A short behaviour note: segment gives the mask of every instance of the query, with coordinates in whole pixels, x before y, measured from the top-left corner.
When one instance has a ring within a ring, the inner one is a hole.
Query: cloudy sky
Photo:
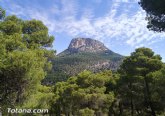
[[[49,29],[49,33],[55,36],[55,40],[54,44],[53,49],[57,50],[57,54],[67,48],[72,38],[81,37],[86,37],[95,39],[99,40],[104,43],[107,47],[115,52],[119,53],[123,55],[128,55],[132,52],[139,47],[148,47],[153,49],[156,54],[160,54],[163,58],[163,61],[165,61],[165,33],[158,33],[150,31],[146,28],[145,13],[138,4],[138,0],[0,0],[0,6],[4,8],[8,15],[16,15],[21,18],[26,20],[33,19],[37,19],[42,21]]]

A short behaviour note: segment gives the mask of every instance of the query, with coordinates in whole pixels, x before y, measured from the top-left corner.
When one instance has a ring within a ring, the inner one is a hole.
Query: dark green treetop
[[[140,4],[142,8],[146,11],[147,15],[146,18],[148,21],[147,29],[148,28],[150,30],[157,31],[155,32],[160,32],[165,31],[165,0],[140,0],[139,4]]]
[[[3,10],[0,6],[0,20],[4,18],[6,13],[5,14],[5,10]]]

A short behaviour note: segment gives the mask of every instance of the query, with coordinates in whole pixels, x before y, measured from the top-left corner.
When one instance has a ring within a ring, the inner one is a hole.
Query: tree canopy
[[[70,115],[74,115],[87,116],[87,115],[91,116],[95,114],[98,115],[102,115],[105,113],[107,113],[110,106],[114,99],[114,94],[112,91],[107,93],[105,93],[106,91],[106,86],[105,88],[106,83],[107,83],[112,80],[112,75],[111,71],[98,73],[96,74],[92,73],[88,71],[84,71],[76,76],[68,79],[67,82],[58,82],[55,87],[54,90],[55,95],[55,99],[53,103],[52,108],[54,108],[53,111],[56,115],[63,115],[61,114]],[[84,114],[87,113],[89,114]]]
[[[5,10],[3,10],[0,6],[0,20],[2,20],[5,16]]]
[[[148,24],[147,26],[149,30],[154,30],[152,31],[160,32],[165,31],[165,6],[164,8],[165,4],[165,0],[140,0],[140,2],[139,2],[141,6],[146,12],[147,14],[146,19],[148,20]]]
[[[49,36],[47,27],[40,21],[36,20],[29,20],[25,21],[16,17],[17,16],[7,16],[9,17],[4,17],[4,18],[0,23],[0,78],[0,106],[2,107],[2,111],[5,107],[9,107],[13,108],[17,106],[21,106],[28,97],[31,94],[36,92],[37,90],[37,86],[41,84],[41,80],[46,76],[46,71],[51,68],[51,65],[47,58],[54,52],[46,50],[46,47],[51,46],[54,39],[52,36]]]
[[[162,68],[164,71],[164,65],[159,55],[155,55],[153,51],[151,49],[147,48],[137,48],[131,55],[124,60],[121,66],[120,73],[121,77],[120,79],[119,90],[118,90],[121,97],[121,101],[123,105],[125,108],[130,107],[130,114],[128,113],[127,115],[150,115],[155,116],[161,112],[164,112],[165,108],[162,103],[164,103],[164,99],[163,97],[164,91],[158,92],[159,84],[161,80],[164,83],[164,77],[162,74]]]

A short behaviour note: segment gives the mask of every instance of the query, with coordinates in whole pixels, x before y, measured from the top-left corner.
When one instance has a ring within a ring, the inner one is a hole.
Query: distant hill
[[[72,40],[68,48],[68,49],[65,50],[57,55],[56,58],[52,59],[52,62],[53,66],[52,71],[48,73],[48,75],[43,82],[46,84],[51,84],[55,83],[59,81],[65,81],[68,77],[73,76],[84,70],[89,70],[93,72],[98,72],[102,70],[109,70],[109,69],[114,71],[118,69],[121,62],[122,62],[123,56],[119,54],[115,53],[107,48],[104,44],[99,41],[93,39],[87,38],[74,38],[76,39],[72,39]]]

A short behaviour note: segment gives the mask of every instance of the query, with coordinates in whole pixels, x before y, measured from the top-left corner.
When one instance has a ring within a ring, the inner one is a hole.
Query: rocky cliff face
[[[99,42],[99,41],[88,38],[77,38],[72,40],[68,48],[59,54],[53,59],[52,58],[52,63],[53,67],[51,72],[47,77],[45,81],[45,83],[51,84],[55,83],[59,81],[65,81],[70,77],[76,75],[81,72],[85,70],[89,70],[93,72],[98,72],[104,70],[112,70],[114,71],[118,69],[124,57],[110,50],[106,47],[105,47],[103,43]]]
[[[108,48],[104,46],[104,44],[96,40],[88,38],[76,38],[72,40],[68,48],[69,51],[73,51],[77,52],[75,51],[80,52],[99,52],[108,50]]]

